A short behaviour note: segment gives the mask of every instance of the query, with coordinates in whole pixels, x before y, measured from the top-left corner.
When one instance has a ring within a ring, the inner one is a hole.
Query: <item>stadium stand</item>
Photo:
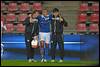
[[[19,5],[19,9],[21,12],[25,12],[30,11],[30,7],[29,3],[22,3]]]
[[[79,23],[84,22],[84,24],[87,20],[87,14],[83,13],[82,12],[79,16]]]
[[[77,28],[80,28],[76,30],[78,31],[76,32],[82,32],[78,30],[82,29],[84,29],[85,29],[85,25],[86,25],[86,30],[90,32],[90,33],[93,32],[98,33],[99,28],[98,30],[99,18],[99,3],[97,2],[89,1],[85,1],[87,2],[82,2],[80,5],[80,14],[78,20],[79,23],[77,24]],[[81,23],[79,22],[84,22],[83,26],[79,24]],[[83,13],[84,10],[84,15]],[[86,14],[87,14],[87,15],[86,16]],[[84,31],[85,30],[83,30],[83,31]]]
[[[86,3],[82,3],[80,6],[80,10],[81,12],[84,11],[88,11],[88,4]]]
[[[99,13],[99,3],[94,3],[91,8],[93,11],[98,11]]]
[[[6,24],[7,29],[6,32],[9,33],[13,33],[14,29],[14,25],[11,23],[7,23],[9,24]]]
[[[8,8],[9,13],[10,12],[14,12],[18,10],[17,5],[17,3],[11,2],[13,3],[9,3]]]
[[[91,24],[89,28],[90,30],[90,32],[99,32],[99,29],[98,24]]]
[[[34,10],[39,10],[40,12],[43,8],[47,8],[49,11],[53,11],[51,10],[56,7],[60,9],[62,15],[68,23],[68,27],[64,27],[64,32],[65,34],[70,33],[76,33],[80,31],[76,31],[78,30],[74,28],[78,26],[78,24],[84,24],[82,25],[86,24],[86,29],[87,27],[87,23],[88,25],[89,26],[94,23],[98,24],[99,22],[99,3],[94,1],[83,1],[85,2],[79,1],[58,1],[60,2],[56,1],[51,2],[47,1],[43,1],[43,3],[38,1],[1,1],[1,12],[2,10],[1,15],[2,13],[1,18],[1,20],[8,24],[8,23],[12,23],[12,24],[16,22],[17,24],[19,23],[23,23],[23,22],[29,13],[30,13]],[[89,15],[86,14],[89,12],[91,12],[91,14]],[[71,3],[74,5],[69,4]],[[59,4],[59,8],[58,6]],[[15,13],[12,13],[13,12]],[[19,13],[16,13],[17,12]]]
[[[3,11],[7,10],[5,3],[1,2],[1,11]]]
[[[12,13],[8,13],[6,16],[6,22],[15,22],[16,20],[16,15]]]
[[[17,24],[17,32],[24,33],[25,30],[25,26],[22,24]]]
[[[3,21],[4,23],[5,19],[4,15],[1,15],[1,21]]]
[[[19,14],[18,17],[18,21],[19,23],[23,23],[26,18],[28,15],[23,13],[24,14]]]
[[[41,11],[42,9],[42,4],[40,3],[33,3],[32,7],[33,9]]]
[[[99,14],[91,14],[90,19],[91,22],[95,22],[99,23]]]
[[[82,24],[77,24],[77,31],[80,32],[86,32],[86,25],[81,23]]]

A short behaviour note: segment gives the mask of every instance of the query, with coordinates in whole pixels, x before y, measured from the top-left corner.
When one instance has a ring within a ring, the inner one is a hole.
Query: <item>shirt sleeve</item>
[[[50,14],[49,17],[50,20],[52,20],[52,14]]]
[[[30,23],[29,18],[26,18],[23,24],[24,25],[29,25]]]
[[[64,21],[61,21],[63,25],[67,27],[68,25],[68,23],[62,16],[63,20]]]

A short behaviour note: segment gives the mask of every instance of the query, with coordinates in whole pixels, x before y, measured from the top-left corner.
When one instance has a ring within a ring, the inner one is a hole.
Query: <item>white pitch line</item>
[[[78,44],[83,43],[85,42],[64,42],[64,44]],[[26,43],[24,42],[1,42],[4,43]]]
[[[83,43],[85,42],[64,42],[64,44],[78,44]]]

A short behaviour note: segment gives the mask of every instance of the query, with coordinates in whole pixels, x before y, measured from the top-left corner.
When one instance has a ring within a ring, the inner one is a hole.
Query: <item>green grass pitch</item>
[[[58,62],[52,63],[50,61],[44,62],[46,63],[38,61],[36,62],[32,62],[30,63],[26,60],[1,60],[1,66],[91,66],[99,64],[99,62],[97,61],[73,61],[75,60],[71,61],[69,60],[68,62],[68,60],[63,62],[63,63]]]

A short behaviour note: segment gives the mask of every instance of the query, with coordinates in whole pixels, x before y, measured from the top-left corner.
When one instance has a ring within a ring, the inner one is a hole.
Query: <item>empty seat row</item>
[[[25,26],[22,24],[12,25],[14,24],[8,23],[10,24],[6,24],[6,28],[7,28],[6,32],[9,33],[13,33],[13,32],[16,28],[16,31],[20,33],[24,33],[25,29]]]
[[[84,23],[88,20],[90,20],[90,22],[95,22],[99,23],[99,14],[94,14],[96,13],[89,15],[91,16],[87,16],[87,14],[83,13],[81,13],[78,18],[79,22],[78,20],[79,23],[84,22]],[[88,19],[88,17],[89,17],[89,18]]]
[[[18,11],[18,10],[24,12],[28,11],[32,9],[35,10],[42,10],[42,4],[40,3],[34,3],[31,5],[28,3],[21,3],[19,6],[18,4],[13,2],[8,4],[9,5],[4,5],[6,4],[1,2],[1,10],[3,11],[7,11],[11,12]]]
[[[86,32],[87,30],[86,24],[84,24],[80,23],[82,24],[77,24],[77,32]],[[90,26],[88,28],[90,32],[99,32],[99,29],[98,24],[90,24]]]
[[[22,14],[16,15],[12,13],[8,13],[10,14],[5,15],[7,16],[1,15],[1,20],[7,23],[10,22],[16,22],[14,21],[18,22],[22,22],[29,16],[26,14]]]
[[[15,14],[11,13],[7,14],[6,16],[2,15],[1,14],[1,19],[2,21],[6,20],[6,22],[12,21],[16,21],[18,18],[18,22],[23,22],[24,21],[27,16],[28,18],[28,15],[26,14],[19,14],[17,17]],[[83,13],[81,14],[80,14],[78,19],[79,21],[78,20],[79,23],[84,22],[84,23],[88,20],[87,16],[88,15]],[[90,22],[95,22],[99,23],[99,14],[91,14],[90,19],[89,17]]]
[[[86,3],[82,3],[80,6],[80,11],[86,11],[90,10],[95,11],[99,11],[99,3],[93,3],[93,5],[92,6],[88,6],[88,4]]]

